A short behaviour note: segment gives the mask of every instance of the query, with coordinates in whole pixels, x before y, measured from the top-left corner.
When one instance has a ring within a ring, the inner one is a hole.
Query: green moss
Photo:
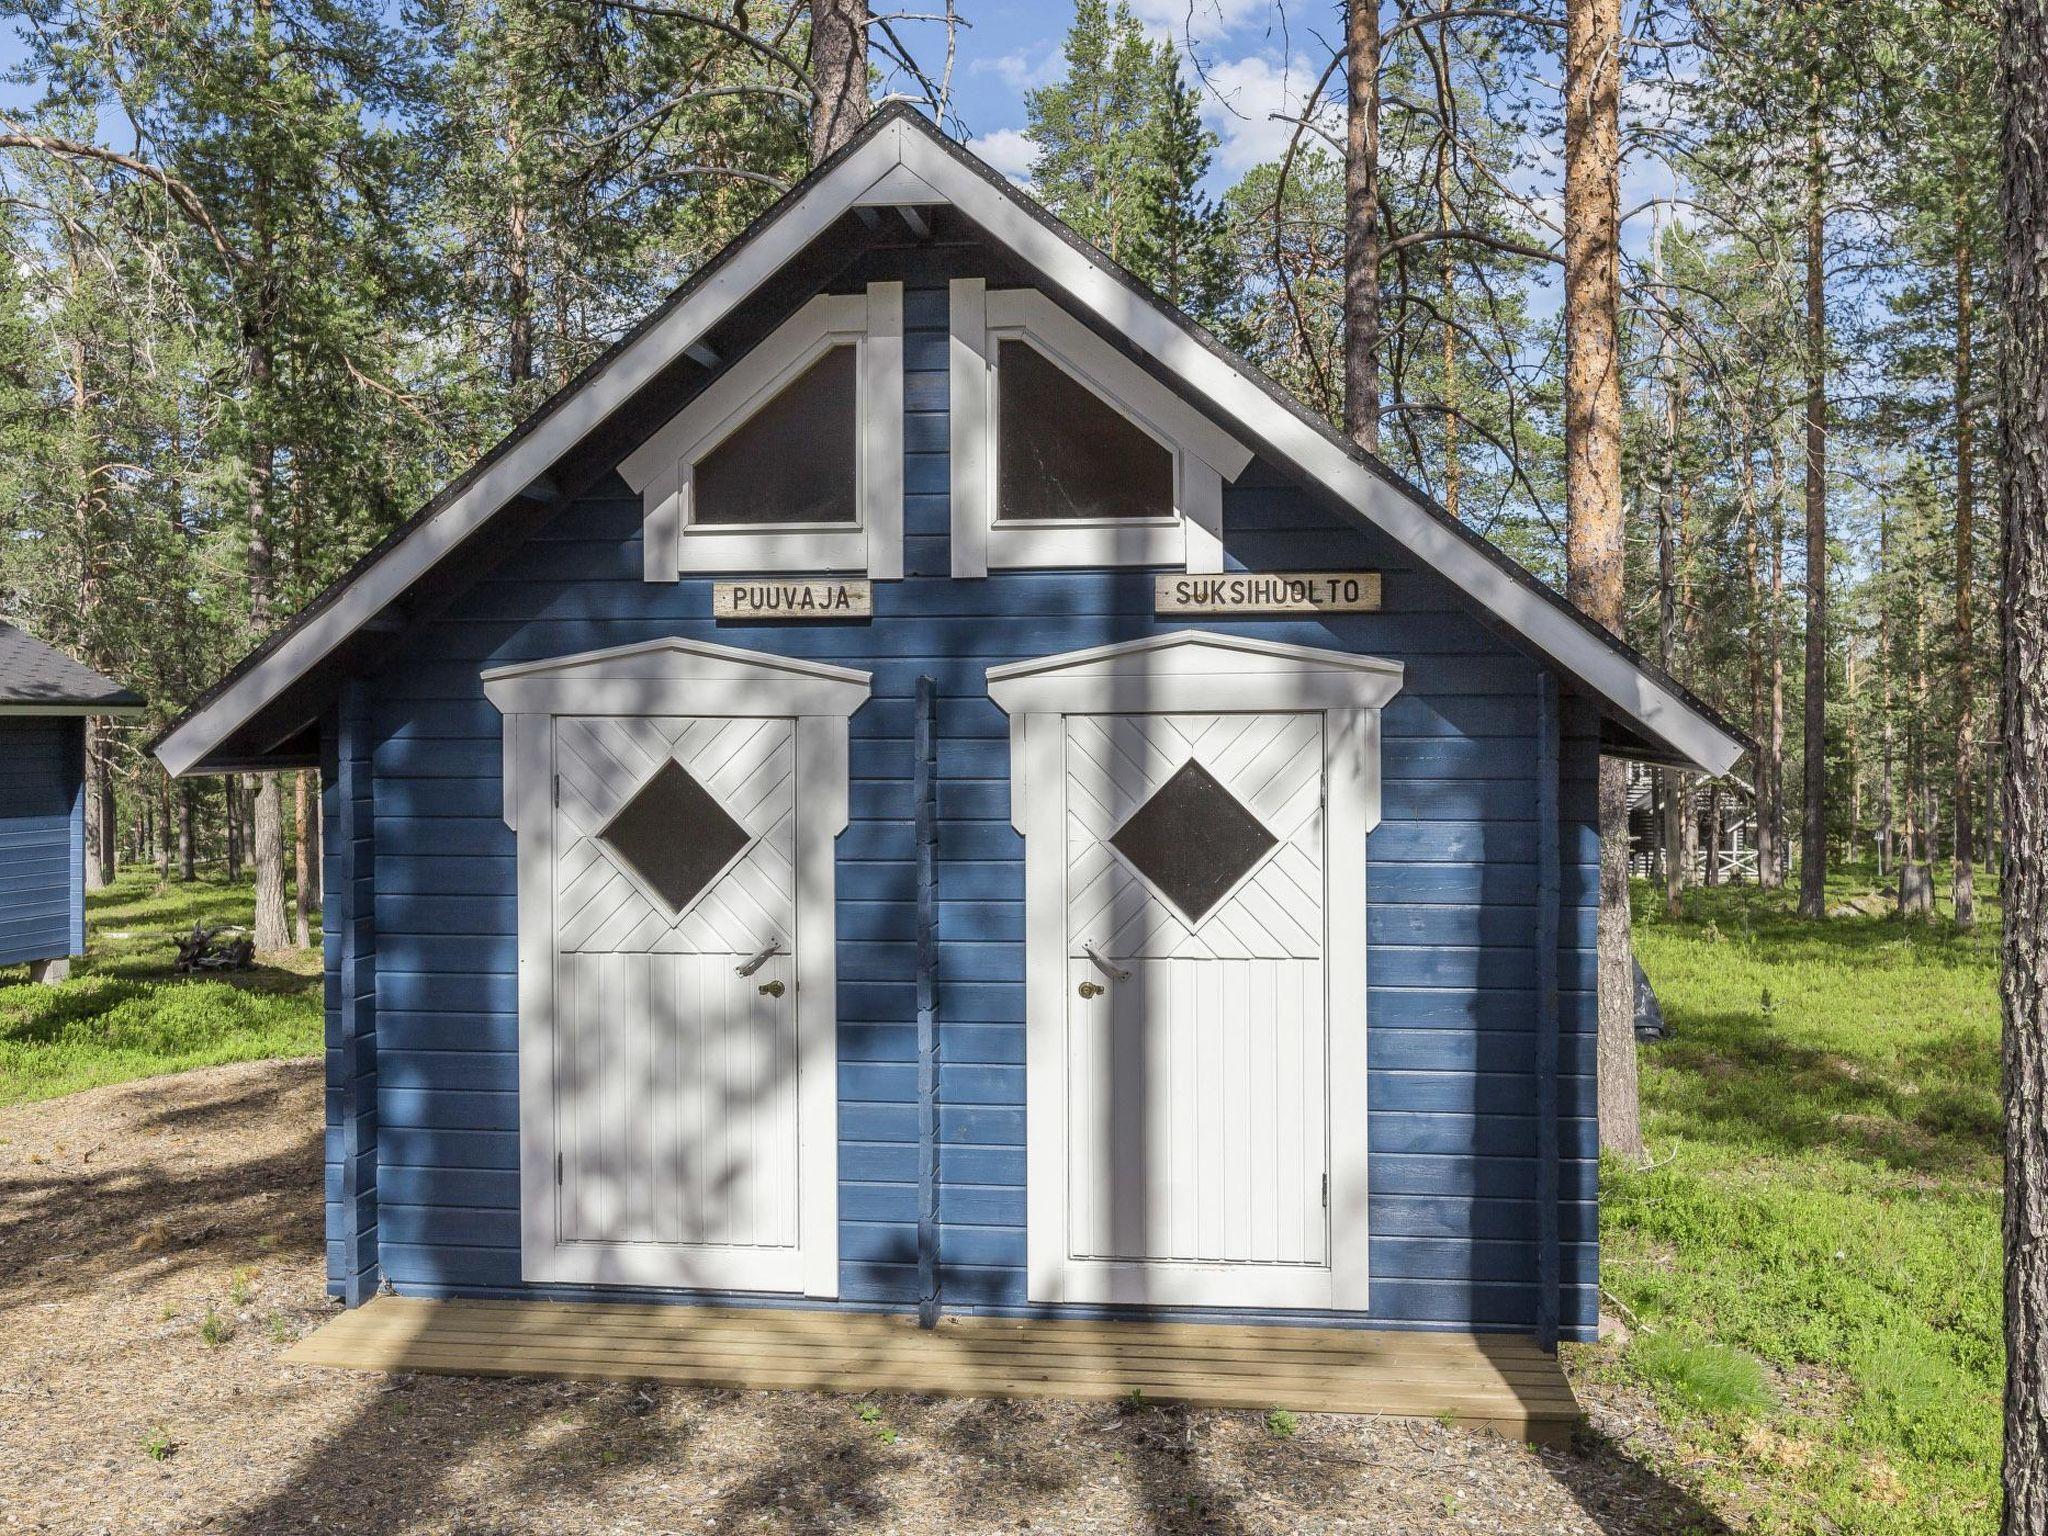
[[[322,994],[317,945],[289,967],[263,964],[247,972],[182,977],[174,972],[175,939],[195,926],[248,925],[254,913],[251,887],[211,878],[162,886],[147,869],[125,871],[113,887],[88,895],[88,953],[67,981],[53,985],[31,984],[24,967],[0,968],[0,1105],[47,1098],[90,1087],[221,1063],[310,1054],[322,1043]]]

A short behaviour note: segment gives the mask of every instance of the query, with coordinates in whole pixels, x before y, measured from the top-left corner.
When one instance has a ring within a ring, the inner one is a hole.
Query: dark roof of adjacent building
[[[0,713],[62,713],[87,714],[132,712],[145,706],[142,696],[37,639],[15,625],[0,621]]]

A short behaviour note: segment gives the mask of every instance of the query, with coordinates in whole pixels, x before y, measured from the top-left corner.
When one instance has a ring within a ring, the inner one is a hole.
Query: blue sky
[[[1326,61],[1338,18],[1335,3],[1285,9],[1266,0],[1132,0],[1132,9],[1155,37],[1171,37],[1200,62],[1206,82],[1204,114],[1221,141],[1210,190],[1219,192],[1251,166],[1280,152],[1289,130],[1268,115],[1277,110],[1294,110]],[[991,0],[960,0],[964,20],[954,84],[959,115],[974,149],[997,168],[1020,179],[1029,168],[1032,150],[1024,134],[1026,93],[1060,77],[1062,43],[1072,15],[1071,3],[1017,4]],[[933,25],[899,24],[905,39],[927,65],[943,56],[940,29]]]

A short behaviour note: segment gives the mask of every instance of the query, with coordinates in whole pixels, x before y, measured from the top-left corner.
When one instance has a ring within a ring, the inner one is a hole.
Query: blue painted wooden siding
[[[485,667],[675,634],[872,669],[875,696],[851,721],[851,822],[838,851],[842,1295],[849,1303],[915,1306],[918,1169],[912,714],[917,677],[938,681],[941,1283],[949,1308],[1024,1306],[1023,846],[1009,823],[1008,720],[985,696],[988,665],[1157,633],[1149,571],[1010,572],[967,583],[949,579],[945,288],[913,283],[906,295],[906,580],[876,584],[871,625],[714,625],[708,580],[642,581],[639,501],[615,478],[577,502],[437,620],[371,684],[376,892],[378,1231],[383,1272],[401,1291],[500,1293],[519,1287],[514,838],[501,821],[500,716],[480,695]],[[1407,685],[1384,713],[1384,819],[1368,846],[1372,1321],[1530,1327],[1536,1314],[1535,935],[1535,665],[1475,619],[1449,587],[1380,538],[1341,525],[1271,467],[1256,462],[1226,494],[1226,546],[1232,563],[1249,567],[1368,566],[1385,572],[1385,612],[1324,621],[1230,624],[1248,634],[1389,656],[1407,664]],[[1566,696],[1562,748],[1560,1311],[1567,1336],[1592,1330],[1596,1299],[1594,1073],[1595,729],[1590,710]]]
[[[83,953],[84,763],[85,720],[80,717],[0,716],[0,965]]]
[[[324,913],[326,1092],[326,1170],[328,1290],[355,1307],[375,1293],[379,1279],[377,1096],[378,1082],[376,900],[368,694],[366,684],[352,679],[322,727]]]

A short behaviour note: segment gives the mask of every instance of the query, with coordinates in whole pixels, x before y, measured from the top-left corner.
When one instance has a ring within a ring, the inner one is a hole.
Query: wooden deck
[[[285,1358],[299,1364],[481,1376],[532,1375],[760,1389],[1114,1400],[1140,1390],[1147,1399],[1217,1407],[1444,1419],[1550,1445],[1568,1440],[1579,1409],[1557,1361],[1525,1337],[1144,1322],[949,1318],[931,1332],[905,1317],[819,1310],[706,1308],[652,1304],[444,1301],[385,1296],[334,1319],[298,1343]]]

